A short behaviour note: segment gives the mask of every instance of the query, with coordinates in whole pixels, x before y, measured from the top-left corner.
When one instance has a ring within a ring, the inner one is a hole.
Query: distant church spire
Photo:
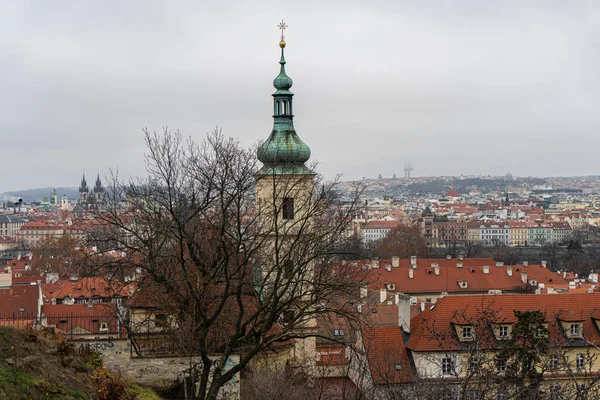
[[[97,178],[95,183],[94,192],[97,193],[104,192],[104,188],[103,187],[100,179],[99,172],[98,173]]]
[[[310,148],[298,137],[293,124],[293,93],[289,90],[292,86],[293,82],[285,70],[285,63],[284,50],[286,46],[284,32],[287,27],[283,19],[278,27],[282,30],[279,45],[281,49],[280,72],[273,82],[276,92],[272,95],[274,99],[274,111],[273,116],[274,120],[273,129],[270,136],[259,148],[257,152],[258,159],[264,164],[261,174],[298,174],[313,173],[304,164],[310,157]]]
[[[85,177],[85,173],[83,173],[81,183],[79,188],[79,192],[82,193],[86,192],[85,193],[89,192],[89,187],[88,189],[87,183]]]

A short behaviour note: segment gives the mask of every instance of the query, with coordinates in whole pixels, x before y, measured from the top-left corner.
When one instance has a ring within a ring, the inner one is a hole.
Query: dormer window
[[[473,338],[473,336],[472,327],[463,327],[462,330],[462,338],[465,340],[469,340]]]
[[[570,336],[573,337],[578,337],[581,335],[580,324],[571,324],[570,327]]]
[[[502,326],[498,326],[497,331],[497,338],[500,340],[504,340],[509,338],[509,326],[505,325],[500,325]]]

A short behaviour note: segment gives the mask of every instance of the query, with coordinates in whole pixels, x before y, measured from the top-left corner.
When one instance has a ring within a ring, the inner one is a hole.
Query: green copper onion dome
[[[285,70],[285,66],[286,62],[284,58],[283,49],[282,47],[282,54],[280,62],[281,67],[280,68],[280,74],[274,79],[273,84],[275,88],[276,88],[278,92],[288,91],[292,87],[293,83],[292,79],[286,74]]]
[[[270,136],[258,149],[257,154],[258,158],[264,165],[261,174],[298,174],[313,173],[303,164],[310,159],[310,148],[298,137],[293,124],[293,93],[289,91],[293,83],[292,79],[286,74],[285,67],[286,62],[284,56],[285,41],[282,39],[280,43],[281,50],[280,71],[279,75],[274,79],[273,84],[277,91],[273,94],[274,102],[274,120],[273,129]]]

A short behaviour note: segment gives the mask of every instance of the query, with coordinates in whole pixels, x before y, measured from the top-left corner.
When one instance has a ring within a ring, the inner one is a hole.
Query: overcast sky
[[[0,158],[1,164],[0,191],[48,186],[77,186],[84,170],[91,181],[98,170],[102,176],[117,166],[124,176],[144,174],[142,127],[159,130],[166,125],[199,139],[216,125],[248,146],[268,137],[272,124],[272,81],[279,71],[278,22],[283,18],[288,22],[286,55],[288,72],[294,81],[296,130],[320,163],[319,171],[329,177],[342,172],[346,179],[402,175],[405,161],[413,163],[415,176],[511,173],[522,176],[600,174],[600,1],[377,0],[324,2],[194,1],[0,1]]]

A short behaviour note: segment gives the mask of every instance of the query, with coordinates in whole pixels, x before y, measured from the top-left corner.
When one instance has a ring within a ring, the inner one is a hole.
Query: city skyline
[[[142,128],[160,131],[165,125],[198,139],[217,125],[247,146],[258,144],[270,133],[272,87],[268,84],[278,69],[273,31],[283,15],[290,26],[286,34],[288,70],[295,82],[295,124],[299,135],[311,146],[313,160],[320,160],[319,171],[329,178],[343,172],[345,180],[395,175],[402,178],[404,163],[412,162],[414,176],[483,175],[550,176],[595,175],[594,156],[600,141],[594,134],[600,123],[593,106],[598,101],[597,50],[599,6],[554,2],[523,4],[511,1],[495,8],[472,1],[459,1],[450,5],[412,2],[309,6],[267,3],[252,7],[235,1],[209,7],[193,3],[155,3],[151,8],[137,3],[94,3],[38,5],[9,4],[2,18],[5,88],[2,109],[3,146],[0,153],[8,171],[0,185],[0,192],[47,186],[76,186],[82,171],[103,176],[117,167],[124,177],[144,174]]]

